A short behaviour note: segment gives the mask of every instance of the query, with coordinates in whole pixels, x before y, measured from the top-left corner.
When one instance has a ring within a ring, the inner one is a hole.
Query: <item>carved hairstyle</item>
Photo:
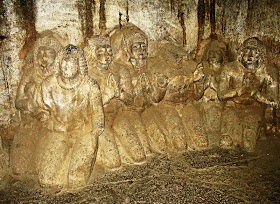
[[[228,61],[227,58],[227,49],[228,51],[227,45],[223,42],[218,40],[214,40],[210,42],[206,48],[203,55],[203,60],[208,61],[209,59],[209,55],[210,51],[216,51],[221,52],[221,53],[223,56],[223,61],[224,63]]]
[[[114,54],[118,53],[119,51],[124,49],[125,48],[128,53],[127,59],[131,56],[131,46],[135,41],[136,39],[139,43],[140,41],[148,43],[148,40],[147,36],[141,29],[134,25],[130,23],[127,23],[127,24],[123,26],[120,28],[115,29],[111,34],[111,37],[110,37],[112,49]]]
[[[59,64],[61,64],[62,60],[68,57],[70,57],[78,59],[79,65],[79,72],[83,75],[87,75],[88,72],[86,59],[85,59],[83,50],[78,47],[71,44],[68,44],[59,54]]]
[[[110,41],[109,37],[106,37],[102,35],[96,35],[98,36],[94,36],[89,39],[86,46],[84,50],[85,52],[85,56],[88,62],[89,63],[93,63],[93,65],[96,61],[96,57],[95,55],[96,53],[96,49],[105,45],[110,45]]]
[[[266,61],[266,49],[262,41],[260,40],[256,37],[252,37],[245,40],[242,45],[238,50],[238,56],[237,58],[239,62],[241,62],[243,55],[244,49],[248,48],[252,48],[257,49],[260,54],[259,63],[261,65],[265,63]]]
[[[34,46],[34,50],[33,54],[34,58],[34,62],[37,63],[37,59],[38,51],[40,47],[44,46],[48,47],[53,48],[57,56],[58,52],[62,49],[62,46],[58,39],[54,36],[56,35],[50,31],[46,31],[40,34],[40,35],[35,42]]]

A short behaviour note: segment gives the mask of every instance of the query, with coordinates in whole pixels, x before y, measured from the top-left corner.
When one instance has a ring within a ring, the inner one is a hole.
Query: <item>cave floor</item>
[[[10,177],[5,186],[0,191],[0,203],[280,203],[280,134],[272,134],[265,139],[258,142],[257,151],[252,154],[238,151],[218,149],[190,152],[174,157],[170,158],[163,156],[157,156],[149,159],[145,164],[131,167],[126,167],[118,171],[107,173],[97,179],[92,185],[73,191],[58,191],[55,189],[47,190],[40,188],[38,184],[31,179],[18,179]]]

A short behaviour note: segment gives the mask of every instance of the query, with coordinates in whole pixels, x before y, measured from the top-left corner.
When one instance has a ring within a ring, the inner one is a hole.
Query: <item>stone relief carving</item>
[[[35,173],[35,168],[37,159],[35,157],[37,154],[37,145],[41,136],[39,133],[41,125],[39,120],[46,120],[44,110],[40,107],[41,99],[42,101],[40,88],[42,81],[56,72],[56,66],[57,53],[61,48],[61,44],[52,32],[46,31],[39,36],[35,43],[33,52],[33,62],[26,65],[27,67],[21,79],[18,89],[15,103],[16,107],[20,112],[20,118],[21,122],[15,134],[11,150],[11,165],[12,169],[15,174]]]
[[[161,153],[170,153],[186,151],[188,146],[191,148],[201,148],[207,146],[207,138],[202,127],[202,122],[198,112],[192,102],[193,96],[193,72],[196,66],[196,62],[187,60],[187,56],[181,49],[168,43],[165,43],[161,45],[158,53],[148,60],[148,65],[149,71],[152,75],[152,85],[151,92],[154,105],[144,111],[142,115],[149,137],[153,151]]]
[[[116,116],[113,123],[113,130],[114,130],[121,157],[123,163],[135,164],[144,162],[150,150],[146,132],[141,119],[141,114],[148,102],[147,99],[147,88],[149,84],[146,71],[146,63],[148,55],[148,42],[147,37],[144,32],[132,24],[129,24],[119,29],[114,30],[111,36],[111,40],[113,52],[116,57],[114,61],[113,66],[117,73],[119,73],[120,85],[120,98],[124,103],[124,104]]]
[[[219,99],[217,94],[218,86],[220,78],[221,69],[225,62],[227,62],[226,56],[227,50],[227,46],[222,41],[214,40],[209,43],[205,50],[204,57],[202,62],[198,65],[194,73],[194,95],[197,100],[199,100],[198,105],[202,115],[204,127],[207,133],[208,137],[209,147],[218,147],[220,143],[220,133],[221,135],[220,127],[222,107],[222,104]]]
[[[277,106],[277,74],[276,70],[266,64],[266,53],[264,44],[256,37],[245,40],[239,51],[238,60],[226,64],[222,69],[218,91],[219,98],[224,101],[226,101],[224,110],[222,114],[221,134],[222,132],[221,145],[224,147],[239,147],[247,151],[253,151],[255,147],[263,121],[263,116],[266,106]]]
[[[119,93],[119,78],[117,74],[111,67],[111,63],[113,59],[113,55],[110,43],[109,37],[101,36],[95,36],[89,39],[88,43],[85,49],[85,52],[88,63],[88,69],[89,77],[97,81],[100,87],[102,95],[102,99],[104,108],[105,116],[105,130],[99,138],[98,150],[97,157],[95,165],[104,166],[109,169],[114,169],[120,167],[121,163],[118,148],[116,144],[114,134],[112,128],[113,119],[118,111],[118,105],[117,105],[120,94]]]
[[[100,35],[91,37],[83,50],[70,44],[64,48],[51,31],[41,35],[36,41],[33,53],[33,62],[28,64],[18,88],[16,106],[20,113],[21,124],[15,134],[11,150],[11,166],[13,173],[22,175],[31,174],[37,175],[41,186],[53,188],[76,188],[88,184],[101,171],[114,170],[129,164],[141,164],[154,153],[168,154],[172,155],[190,150],[218,147],[229,148],[240,148],[247,151],[253,151],[261,130],[272,109],[278,108],[278,71],[267,64],[265,47],[258,38],[248,38],[238,50],[238,59],[233,62],[227,62],[227,46],[223,41],[213,40],[206,47],[203,60],[199,63],[188,59],[188,54],[184,49],[167,42],[158,43],[148,51],[148,36],[139,28],[132,24],[128,23],[119,28],[115,28],[109,35]]]
[[[48,119],[45,123],[48,130],[44,137],[39,144],[41,148],[38,169],[39,181],[44,186],[51,186],[75,188],[86,185],[89,178],[96,158],[96,154],[98,146],[98,138],[104,129],[104,115],[101,95],[99,87],[94,80],[89,79],[86,71],[86,65],[82,50],[77,47],[69,44],[62,52],[59,61],[59,71],[58,75],[53,75],[46,79],[42,84],[42,103]]]

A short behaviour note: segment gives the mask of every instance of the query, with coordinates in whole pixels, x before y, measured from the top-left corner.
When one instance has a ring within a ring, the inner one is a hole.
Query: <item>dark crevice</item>
[[[171,14],[175,11],[174,4],[174,0],[170,0],[170,4]]]
[[[20,23],[22,27],[22,29],[26,30],[26,35],[25,42],[20,52],[19,53],[19,58],[24,60],[27,54],[31,49],[36,39],[37,31],[36,33],[35,20],[36,19],[35,12],[35,4],[34,0],[24,1],[26,0],[16,0],[14,4],[15,6],[15,11],[18,17]]]
[[[210,0],[204,0],[205,10],[205,21],[209,21],[210,19]]]
[[[205,17],[205,5],[204,0],[199,0],[198,3],[197,15],[198,21],[198,34],[197,47],[196,54],[198,54],[200,50],[201,43],[203,38],[204,31]]]
[[[178,3],[178,14],[177,16],[179,20],[179,22],[182,28],[183,38],[183,46],[186,45],[186,29],[184,19],[184,13],[182,7],[182,0],[180,0]]]
[[[100,4],[99,15],[99,28],[101,32],[105,31],[106,29],[106,13],[105,6],[106,0],[100,0]]]
[[[86,6],[86,30],[85,37],[86,39],[90,38],[93,34],[93,10],[95,3],[95,1],[93,0],[85,0]]]
[[[223,1],[222,2],[222,21],[221,19],[222,23],[222,30],[223,38],[225,38],[226,32],[226,18],[225,17],[226,13],[225,8],[226,10],[226,0],[225,0]]]
[[[248,34],[252,28],[253,22],[252,23],[253,17],[253,5],[255,4],[254,0],[248,0],[247,16],[246,21],[246,29]]]
[[[211,30],[211,34],[215,34],[216,30],[215,32],[216,27],[215,16],[215,0],[210,0],[210,22]]]
[[[0,34],[3,35],[4,35],[2,32],[3,27],[5,26],[5,22],[7,21],[6,15],[6,11],[4,7],[4,1],[2,0],[0,0],[0,27],[1,29]]]
[[[122,21],[121,23],[122,18],[122,14],[123,13],[119,12],[119,27],[121,30],[122,26]]]
[[[126,21],[129,22],[129,5],[128,0],[127,0],[126,11]]]
[[[78,13],[79,11],[79,16],[81,23],[81,28],[83,35],[84,42],[86,42],[93,34],[93,6],[95,3],[95,1],[93,0],[79,0],[77,3]]]

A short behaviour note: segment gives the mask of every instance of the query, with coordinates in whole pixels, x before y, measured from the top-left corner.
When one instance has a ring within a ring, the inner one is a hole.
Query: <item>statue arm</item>
[[[272,77],[269,76],[265,78],[261,84],[261,86],[255,95],[255,99],[261,103],[269,105],[274,106],[276,107],[278,104],[277,100],[278,90],[278,85],[277,80]]]
[[[232,87],[231,86],[230,84],[233,79],[231,75],[224,70],[221,74],[220,77],[220,81],[218,87],[218,96],[220,100],[228,100],[228,99],[236,97],[238,95],[238,91]]]
[[[199,100],[204,94],[204,82],[205,76],[203,72],[203,70],[204,68],[202,63],[201,63],[199,64],[198,64],[196,69],[193,74],[193,86],[194,96],[196,100]]]
[[[120,97],[119,95],[120,100],[124,101],[125,104],[129,104],[133,103],[134,98],[132,82],[131,80],[132,80],[128,70],[122,69],[121,69],[119,73],[120,80],[119,85],[120,93]]]
[[[114,74],[110,74],[107,79],[107,84],[106,82],[107,87],[104,89],[109,89],[110,94],[106,94],[104,95],[102,91],[103,91],[105,90],[101,90],[103,99],[103,105],[107,104],[109,103],[111,99],[115,98],[119,98],[120,93],[119,92],[119,85],[118,81],[120,80],[116,79],[116,78]]]
[[[49,120],[50,114],[53,110],[54,112],[54,105],[51,90],[52,92],[52,84],[50,78],[49,78],[42,82],[42,83],[40,87],[41,96],[42,100],[40,100],[40,104],[39,105],[40,109],[38,110],[37,119],[41,120],[42,121],[46,121],[48,118]]]
[[[109,80],[110,87],[112,87],[114,93],[114,97],[118,98],[120,94],[119,85],[118,81],[114,75],[112,75],[114,74],[110,75]]]
[[[91,107],[92,123],[93,123],[92,128],[92,132],[94,137],[97,137],[103,133],[105,126],[105,120],[103,106],[102,101],[102,97],[100,91],[100,90],[97,84],[93,84],[95,85],[92,85],[92,89],[89,94],[90,96],[89,98]]]
[[[30,111],[30,107],[29,99],[26,93],[25,94],[26,85],[31,82],[32,70],[33,69],[29,69],[25,71],[21,79],[19,86],[17,90],[17,94],[16,97],[15,105],[18,110],[25,111]]]
[[[151,83],[149,83],[148,90],[147,90],[149,95],[151,98],[153,102],[158,103],[163,99],[167,90],[168,82],[168,77],[160,73],[154,73],[154,79],[153,77]]]

